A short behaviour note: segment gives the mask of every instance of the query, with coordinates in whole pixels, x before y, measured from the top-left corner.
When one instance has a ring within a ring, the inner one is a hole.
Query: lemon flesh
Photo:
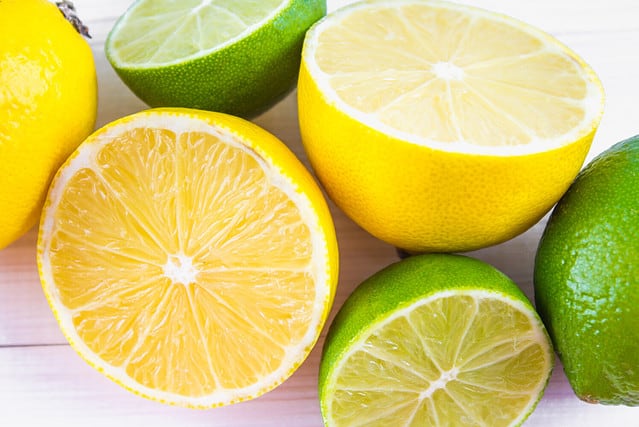
[[[519,146],[513,152],[540,151],[573,141],[590,129],[598,116],[601,102],[601,90],[580,62],[550,37],[507,18],[478,10],[444,3],[405,1],[391,3],[378,1],[362,3],[360,10],[355,6],[316,26],[312,39],[313,70],[327,96],[337,101],[343,109],[373,128],[407,137],[411,142],[462,152],[508,153],[503,147]],[[368,46],[374,46],[374,55]]]
[[[261,1],[203,0],[178,2],[166,0],[137,0],[115,24],[106,41],[105,50],[108,59],[120,77],[138,97],[153,107],[189,107],[223,112],[246,117],[255,115],[267,109],[278,101],[294,87],[299,68],[301,47],[305,31],[326,12],[325,0],[273,0]]]
[[[320,394],[323,416],[328,426],[446,425],[465,426],[508,426],[521,424],[531,412],[542,395],[552,370],[553,356],[549,339],[541,322],[528,300],[510,280],[486,264],[469,258],[450,255],[421,255],[396,263],[366,280],[349,298],[333,322],[325,345],[320,371]]]
[[[312,165],[332,200],[368,232],[401,248],[417,251],[466,251],[502,242],[526,230],[543,216],[561,196],[580,169],[599,122],[603,106],[603,93],[597,76],[575,53],[547,34],[511,18],[483,10],[444,2],[407,0],[395,1],[376,0],[359,2],[336,11],[312,27],[305,40],[298,91],[300,125],[303,142]]]
[[[282,382],[299,366],[315,343],[333,299],[337,268],[335,235],[327,207],[315,183],[291,152],[270,134],[245,121],[224,115],[185,110],[153,110],[133,115],[106,126],[83,143],[56,176],[43,214],[38,245],[38,259],[43,288],[61,328],[73,347],[90,364],[121,385],[145,397],[169,403],[195,407],[217,406],[257,397]]]
[[[534,278],[536,303],[549,331],[562,362],[569,381],[578,398],[593,403],[639,406],[639,372],[637,368],[637,356],[639,352],[639,330],[636,325],[639,314],[639,264],[639,243],[636,238],[639,232],[639,137],[635,136],[613,146],[596,157],[579,175],[553,211],[540,242],[536,256]]]

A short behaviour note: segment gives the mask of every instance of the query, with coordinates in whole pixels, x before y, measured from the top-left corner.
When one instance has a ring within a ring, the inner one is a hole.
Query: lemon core
[[[454,64],[450,62],[438,62],[432,65],[432,71],[435,76],[439,78],[447,81],[452,80],[459,81],[463,80],[464,76],[463,69]]]
[[[166,277],[170,279],[173,283],[187,285],[197,282],[197,276],[199,272],[193,265],[193,259],[183,254],[169,255],[169,258],[163,268],[163,272]]]

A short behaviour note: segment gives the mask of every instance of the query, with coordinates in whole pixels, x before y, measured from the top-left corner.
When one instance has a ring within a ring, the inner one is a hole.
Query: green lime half
[[[362,283],[347,300],[333,322],[326,340],[320,367],[319,390],[322,413],[327,426],[509,426],[521,424],[532,411],[541,397],[551,374],[554,358],[549,338],[530,301],[510,279],[489,265],[471,258],[454,255],[432,254],[411,257],[388,267]]]
[[[302,44],[306,30],[326,13],[326,0],[187,0],[178,2],[169,0],[137,0],[116,23],[108,36],[105,47],[107,58],[123,81],[138,97],[151,106],[189,107],[223,112],[244,117],[252,116],[269,108],[293,88],[298,74]]]

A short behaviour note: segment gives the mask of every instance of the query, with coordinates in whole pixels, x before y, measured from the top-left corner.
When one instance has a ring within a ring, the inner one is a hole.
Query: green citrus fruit
[[[248,117],[263,111],[273,105],[294,87],[299,69],[301,48],[306,30],[327,12],[325,0],[217,0],[176,2],[168,0],[137,0],[117,22],[108,36],[105,47],[107,58],[127,86],[146,103],[152,106],[190,107],[223,112]]]
[[[534,281],[537,306],[557,349],[569,381],[577,396],[586,401],[610,404],[639,405],[639,144],[639,135],[615,145],[595,158],[578,176],[552,213],[541,240],[536,257]]]
[[[550,341],[542,323],[530,302],[516,285],[502,273],[480,261],[459,255],[427,254],[408,258],[386,268],[362,283],[347,300],[333,321],[326,340],[320,365],[319,390],[322,414],[327,426],[403,426],[407,425],[508,426],[521,424],[532,411],[541,397],[551,373],[554,358]]]

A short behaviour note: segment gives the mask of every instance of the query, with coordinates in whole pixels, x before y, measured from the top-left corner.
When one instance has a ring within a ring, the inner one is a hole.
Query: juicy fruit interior
[[[533,32],[524,32],[520,26],[480,13],[469,14],[465,9],[417,2],[396,7],[382,6],[345,14],[339,25],[319,35],[315,53],[316,62],[336,95],[342,102],[363,114],[365,120],[421,139],[446,143],[463,142],[479,146],[520,145],[550,141],[567,133],[582,122],[593,120],[592,112],[583,104],[599,106],[598,91],[589,84],[580,64],[557,46]]]
[[[187,58],[215,48],[239,36],[250,27],[262,21],[286,0],[192,0],[177,2],[169,0],[141,1],[133,7],[127,17],[127,31],[117,31],[109,42],[112,47],[111,53],[120,57],[119,62],[143,65],[157,65]]]
[[[277,185],[255,153],[224,136],[190,130],[178,134],[167,130],[136,128],[117,136],[116,141],[86,155],[91,165],[78,169],[63,189],[54,218],[56,225],[50,238],[49,260],[60,304],[68,310],[70,326],[89,349],[110,365],[143,386],[181,395],[198,396],[248,387],[275,370],[297,351],[309,327],[316,297],[312,267],[313,249],[309,228],[286,192]]]
[[[401,311],[370,331],[346,357],[338,369],[337,380],[332,386],[335,390],[330,406],[330,415],[337,425],[362,425],[373,426],[406,425],[415,426],[430,425],[501,426],[509,425],[531,410],[544,386],[551,364],[545,337],[536,322],[512,304],[485,294],[469,292],[465,294],[443,295],[424,303],[420,303]]]

